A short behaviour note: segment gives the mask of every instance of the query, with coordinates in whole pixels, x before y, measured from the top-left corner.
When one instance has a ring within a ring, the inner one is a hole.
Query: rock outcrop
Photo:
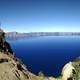
[[[80,57],[75,60],[66,64],[63,69],[62,72],[62,76],[61,80],[80,80]]]
[[[22,64],[19,61],[14,59],[14,56],[12,56],[11,54],[8,55],[1,52],[0,52],[0,80],[31,80],[31,78],[32,78],[32,80],[36,80],[36,76],[35,75],[33,75],[30,72],[28,72],[28,70],[26,68],[25,65]],[[35,79],[33,79],[34,77]],[[33,78],[32,78],[33,77]]]
[[[26,66],[16,57],[9,44],[5,39],[5,32],[4,34],[3,30],[0,29],[0,80],[80,80],[80,57],[75,60],[75,61],[67,63],[63,68],[62,71],[61,76],[60,76],[57,78],[52,77],[48,77],[41,73],[38,75],[39,76],[32,74],[34,73],[29,72]]]

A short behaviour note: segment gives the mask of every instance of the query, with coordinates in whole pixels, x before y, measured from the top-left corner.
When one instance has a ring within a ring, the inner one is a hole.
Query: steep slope
[[[33,74],[29,72],[24,64],[17,58],[16,57],[11,48],[9,43],[6,41],[5,36],[5,32],[4,34],[3,30],[0,29],[0,80],[38,80],[36,75]]]
[[[29,72],[26,68],[24,64],[21,64],[21,62],[14,58],[13,55],[10,54],[8,55],[0,52],[0,80],[37,80],[37,76],[34,75]]]

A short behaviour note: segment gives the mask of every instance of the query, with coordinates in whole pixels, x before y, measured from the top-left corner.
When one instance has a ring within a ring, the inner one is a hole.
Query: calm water
[[[36,74],[41,71],[46,75],[50,76],[51,75],[58,76],[60,74],[61,70],[64,65],[65,64],[70,61],[74,60],[76,57],[80,56],[80,37],[38,37],[36,38],[29,38],[28,40],[28,38],[13,40],[8,40],[9,44],[10,43],[13,50],[16,54],[16,56],[20,58],[27,66],[30,71]]]

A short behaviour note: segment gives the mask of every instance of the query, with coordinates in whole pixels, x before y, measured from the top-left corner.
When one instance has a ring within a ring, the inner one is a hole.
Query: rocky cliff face
[[[38,80],[36,75],[33,74],[29,72],[24,64],[17,58],[16,57],[13,52],[9,44],[5,39],[5,34],[1,29],[0,31],[0,80]]]
[[[38,80],[36,79],[37,77],[36,76],[32,74],[26,69],[25,65],[21,64],[18,60],[15,59],[13,55],[10,54],[8,55],[0,52],[0,80]]]
[[[75,60],[75,61],[67,63],[63,68],[62,71],[61,76],[59,76],[58,78],[43,76],[45,75],[41,73],[37,76],[28,71],[28,70],[24,64],[17,58],[16,57],[11,48],[9,44],[5,39],[5,34],[1,29],[0,31],[0,80],[80,80],[80,57]]]

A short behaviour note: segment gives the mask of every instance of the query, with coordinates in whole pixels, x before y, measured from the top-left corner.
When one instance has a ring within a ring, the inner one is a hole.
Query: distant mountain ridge
[[[80,32],[35,32],[25,33],[13,32],[7,32],[6,35],[6,37],[33,37],[46,36],[80,36]]]

